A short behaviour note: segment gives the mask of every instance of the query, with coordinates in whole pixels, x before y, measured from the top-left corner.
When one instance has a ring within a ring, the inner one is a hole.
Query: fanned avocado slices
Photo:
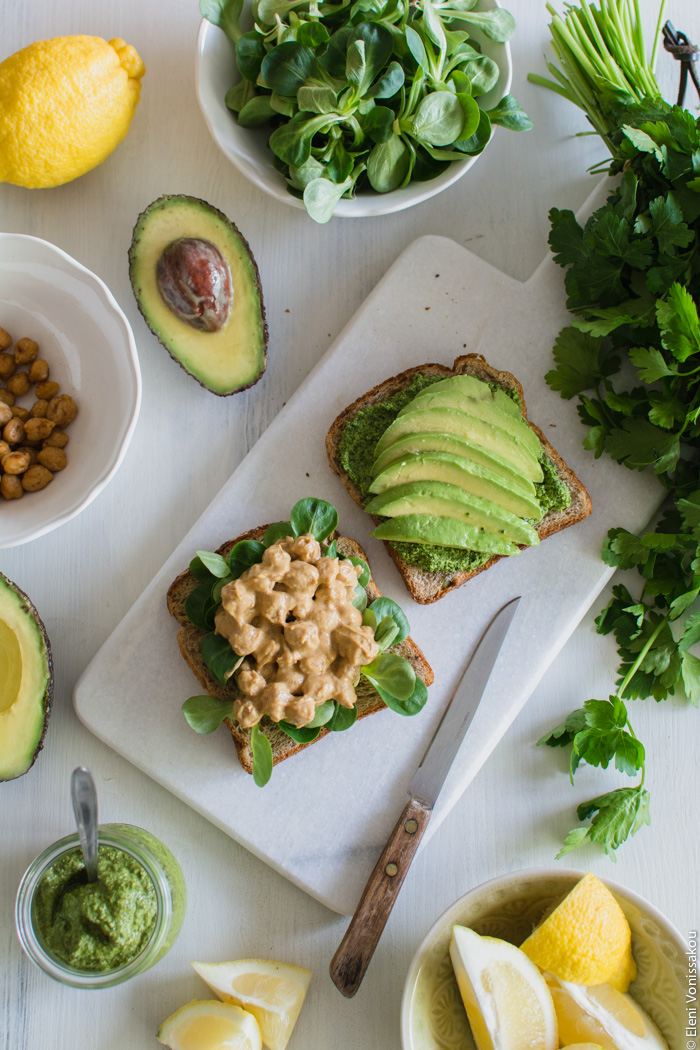
[[[146,323],[174,359],[202,385],[217,395],[231,395],[256,383],[266,368],[267,327],[259,271],[249,245],[233,222],[214,207],[194,197],[172,195],[159,198],[145,209],[136,222],[129,254],[130,275],[133,292]]]
[[[0,573],[0,781],[13,779],[26,773],[33,764],[43,745],[53,694],[53,671],[50,644],[43,624],[35,608],[25,593]]]
[[[493,501],[514,515],[538,521],[542,516],[542,510],[536,499],[519,488],[511,486],[501,475],[465,458],[442,452],[432,452],[406,456],[396,460],[374,479],[370,487],[372,493],[379,494],[411,482],[437,481],[453,485],[473,495]]]
[[[449,406],[440,405],[419,409],[400,415],[391,423],[378,442],[375,451],[375,456],[379,457],[391,444],[411,433],[432,431],[452,434],[482,447],[488,452],[492,452],[504,459],[518,472],[534,483],[541,482],[543,475],[540,462],[529,447],[514,438],[496,422],[489,419],[481,419],[466,411]]]
[[[452,484],[430,481],[408,483],[391,488],[374,498],[365,508],[368,513],[383,517],[393,517],[426,514],[452,518],[484,530],[511,542],[532,546],[539,544],[539,538],[535,529],[526,521],[491,500],[470,494]]]
[[[474,443],[453,434],[427,431],[407,434],[390,445],[375,461],[372,468],[372,476],[377,476],[393,462],[410,454],[419,454],[427,452],[445,452],[468,459],[501,475],[515,487],[534,497],[536,496],[536,489],[533,482],[519,473],[515,467],[502,457],[493,452],[489,452]]]

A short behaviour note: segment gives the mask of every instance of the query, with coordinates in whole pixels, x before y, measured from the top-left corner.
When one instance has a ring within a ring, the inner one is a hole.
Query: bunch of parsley
[[[573,323],[559,334],[554,350],[556,367],[546,375],[547,382],[566,399],[577,397],[579,416],[588,430],[582,444],[598,457],[605,453],[630,469],[653,471],[668,494],[656,526],[639,537],[622,528],[611,529],[601,554],[607,564],[625,570],[636,569],[642,581],[637,595],[623,584],[614,585],[611,601],[595,620],[599,634],[614,633],[620,660],[616,694],[605,701],[590,699],[538,743],[571,748],[570,777],[581,762],[605,768],[613,761],[617,770],[640,779],[636,786],[620,788],[583,803],[577,809],[581,825],[569,832],[559,857],[588,842],[599,842],[611,856],[623,841],[649,821],[649,793],[644,787],[645,749],[632,730],[624,700],[652,697],[660,702],[680,690],[697,706],[700,699],[700,660],[690,650],[700,639],[700,613],[690,611],[700,592],[700,327],[697,305],[700,295],[700,124],[690,112],[662,101],[607,91],[599,100],[609,131],[606,139],[614,155],[609,174],[621,176],[618,186],[582,228],[570,211],[551,210],[550,245],[557,263],[567,268],[565,282]]]

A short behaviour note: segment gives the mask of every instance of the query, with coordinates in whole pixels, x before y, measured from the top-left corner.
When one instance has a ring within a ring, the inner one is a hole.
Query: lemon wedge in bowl
[[[546,978],[552,997],[558,1021],[560,1038],[563,1044],[574,1044],[584,1042],[596,1043],[605,1050],[668,1050],[667,1044],[654,1022],[632,996],[625,994],[606,984],[590,987],[586,987],[563,981],[547,973]]]
[[[157,1033],[158,1041],[172,1050],[220,1050],[223,1046],[230,1050],[262,1050],[262,1040],[259,1026],[253,1015],[236,1006],[216,1000],[207,1001],[193,1000],[178,1010],[163,1022]]]
[[[303,967],[267,960],[248,959],[212,964],[193,962],[192,966],[222,1001],[242,1007],[253,1015],[259,1024],[263,1042],[270,1050],[285,1050],[303,1003],[311,978],[311,972]]]
[[[588,986],[608,984],[624,993],[638,974],[631,950],[631,930],[624,912],[611,892],[596,876],[589,872],[581,878],[563,900],[545,917],[521,946],[521,950],[542,970],[551,973],[565,981]]]
[[[520,949],[504,940],[480,935],[466,927],[454,926],[450,946],[450,956],[476,1045],[478,1050],[555,1050],[559,1046],[557,1021],[550,991],[541,973]]]

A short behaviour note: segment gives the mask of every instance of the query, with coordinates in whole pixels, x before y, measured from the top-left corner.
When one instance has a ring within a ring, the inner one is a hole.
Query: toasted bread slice
[[[339,459],[339,446],[345,426],[365,407],[383,402],[410,385],[416,375],[446,377],[459,374],[471,375],[488,383],[495,383],[506,390],[516,390],[524,419],[536,434],[546,455],[554,465],[559,478],[567,487],[571,495],[570,505],[561,511],[548,511],[536,527],[540,541],[582,520],[591,513],[591,502],[586,488],[553,447],[538,427],[527,418],[525,398],[521,384],[512,373],[497,370],[488,364],[481,355],[471,354],[457,357],[452,368],[438,363],[429,363],[409,369],[384,381],[363,395],[341,412],[332,424],[326,436],[326,449],[330,466],[340,478],[353,500],[362,507],[364,503],[361,491],[344,469]],[[424,605],[435,602],[473,577],[489,568],[504,555],[495,555],[478,568],[459,572],[451,571],[429,571],[406,561],[388,541],[384,541],[388,552],[397,566],[414,601]],[[383,519],[374,517],[376,523]]]
[[[190,622],[185,613],[185,600],[199,582],[188,569],[177,577],[167,592],[168,611],[180,624],[177,640],[182,655],[206,693],[218,699],[230,701],[236,697],[235,683],[221,685],[208,669],[200,653],[200,641],[205,633]],[[266,720],[260,727],[271,742],[274,766],[321,739],[329,730],[322,728],[318,737],[310,743],[297,743],[270,721]],[[410,661],[417,675],[429,686],[434,680],[433,672],[422,652],[412,639],[409,637],[386,651],[397,653]],[[240,726],[234,719],[226,718],[225,723],[230,731],[242,766],[248,773],[252,773],[251,731]],[[363,676],[356,687],[358,718],[362,718],[386,707],[377,692]],[[249,531],[219,547],[217,552],[226,558],[237,542],[244,540],[262,540],[270,525],[263,525]],[[361,546],[347,537],[336,536],[337,550],[346,557],[360,557],[367,563],[367,557]],[[366,589],[369,604],[381,595],[371,576]]]

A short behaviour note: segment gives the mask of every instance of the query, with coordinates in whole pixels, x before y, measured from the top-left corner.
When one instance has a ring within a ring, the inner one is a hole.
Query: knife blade
[[[487,626],[423,756],[409,787],[409,800],[399,818],[365,887],[359,903],[330,965],[330,977],[344,996],[351,997],[357,992],[427,826],[437,798],[475,715],[521,599],[517,596],[501,608]]]

